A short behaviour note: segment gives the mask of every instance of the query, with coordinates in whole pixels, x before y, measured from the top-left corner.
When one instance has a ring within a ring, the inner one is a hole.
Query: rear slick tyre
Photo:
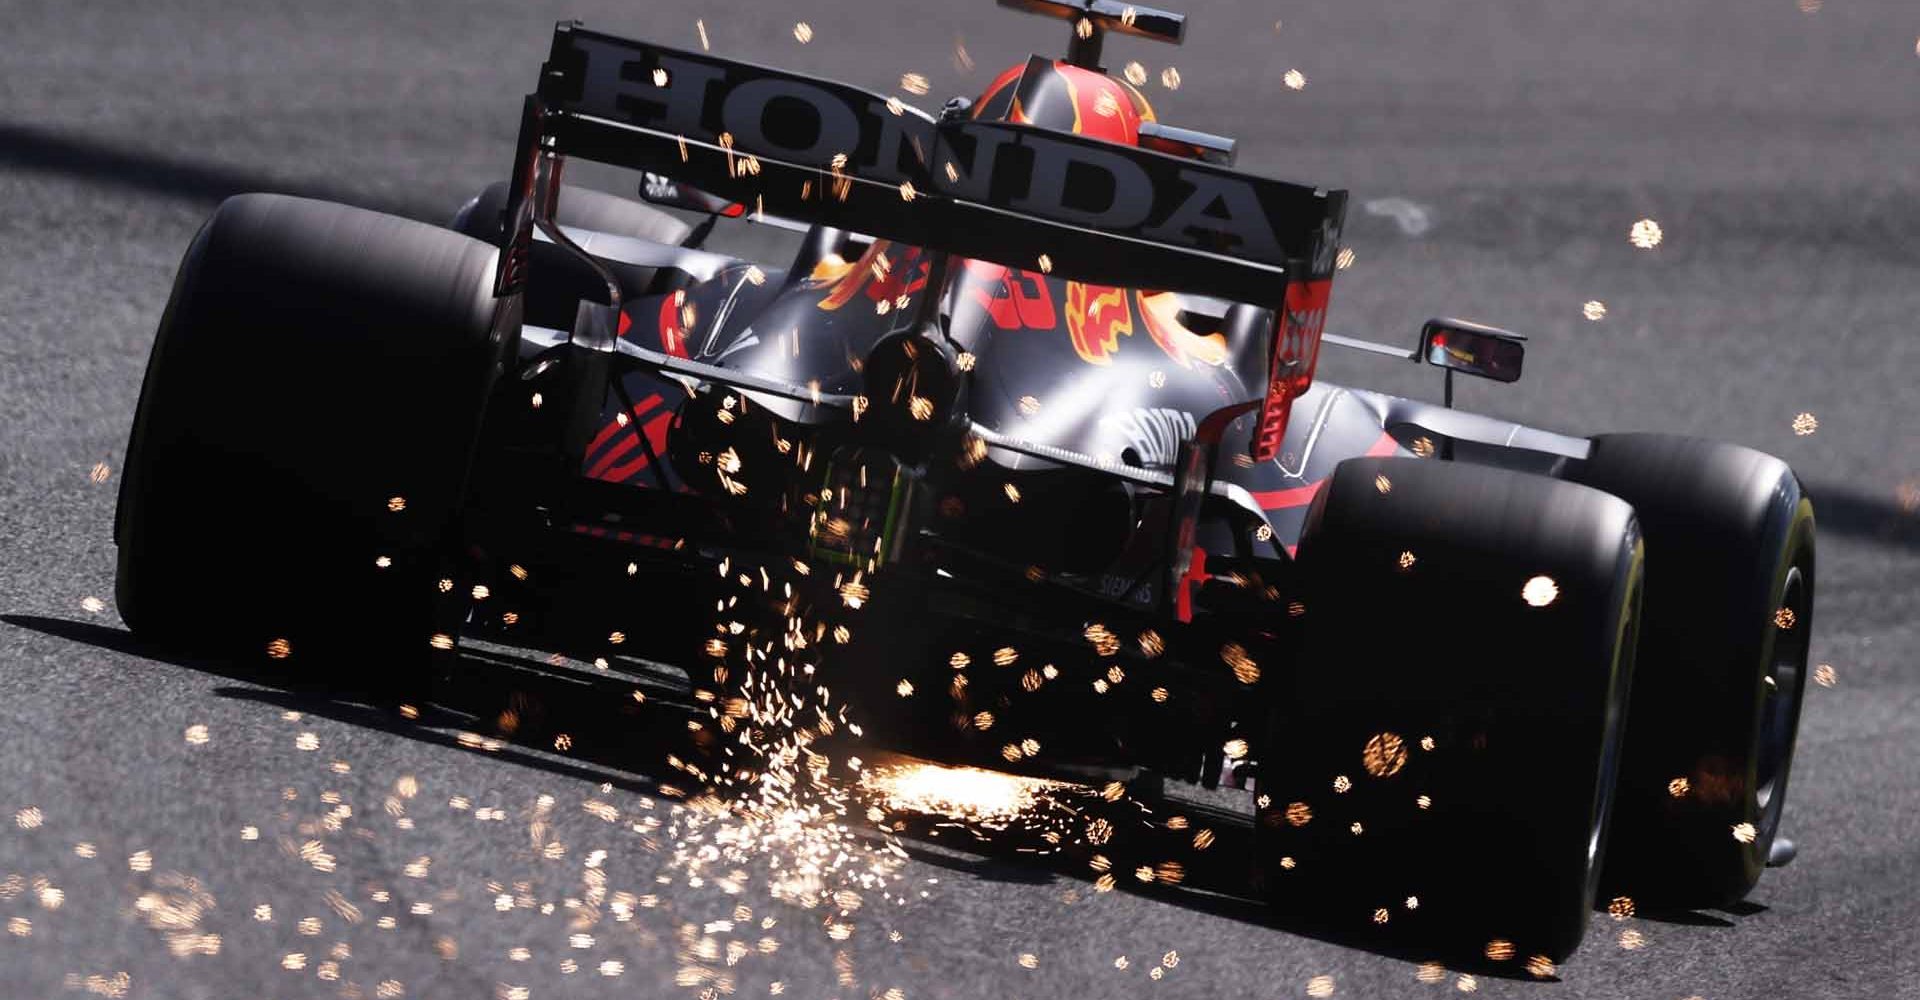
[[[375,677],[427,655],[439,564],[453,526],[486,392],[500,359],[492,337],[494,248],[449,231],[345,206],[274,195],[242,195],[221,204],[186,252],[153,346],[132,429],[116,515],[117,599],[122,616],[140,636],[203,651],[311,659],[330,652],[361,676]]]
[[[1281,692],[1260,762],[1256,842],[1268,894],[1281,911],[1328,931],[1383,945],[1485,955],[1519,965],[1536,956],[1558,963],[1580,943],[1595,896],[1630,683],[1643,554],[1632,509],[1614,497],[1565,482],[1494,468],[1406,458],[1367,458],[1342,462],[1309,511],[1297,558],[1304,586],[1303,656]]]
[[[1617,799],[1616,830],[1606,861],[1606,890],[1641,902],[1674,907],[1721,906],[1747,896],[1763,871],[1781,822],[1804,694],[1814,606],[1814,511],[1791,470],[1779,459],[1737,445],[1670,435],[1624,434],[1596,436],[1589,457],[1569,470],[1569,477],[1632,502],[1648,539],[1648,586],[1635,689]]]

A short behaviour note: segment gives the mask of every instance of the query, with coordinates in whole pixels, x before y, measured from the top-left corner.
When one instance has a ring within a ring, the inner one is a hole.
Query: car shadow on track
[[[1769,907],[1746,899],[1711,910],[1703,909],[1683,909],[1641,908],[1636,911],[1635,916],[1652,922],[1689,926],[1731,928],[1737,926],[1737,920],[1769,912]]]
[[[669,754],[684,749],[685,722],[697,708],[668,689],[628,675],[583,676],[551,670],[539,661],[493,650],[464,650],[453,681],[435,686],[430,700],[403,706],[390,692],[344,687],[319,670],[289,671],[277,661],[244,661],[187,653],[146,643],[125,629],[36,615],[3,614],[0,622],[67,640],[237,682],[214,690],[218,695],[311,714],[432,745],[485,754],[509,764],[611,786],[639,794],[657,794],[681,776],[665,763]],[[1114,879],[1111,889],[1182,908],[1410,962],[1440,962],[1451,971],[1489,978],[1556,982],[1556,978],[1531,976],[1516,961],[1494,962],[1477,955],[1439,953],[1431,947],[1383,939],[1374,928],[1341,926],[1313,916],[1279,915],[1249,893],[1245,865],[1192,864],[1180,886],[1140,886],[1130,878]],[[1100,890],[1085,851],[1036,856],[1030,843],[976,836],[960,841],[918,830],[905,833],[900,844],[917,861],[988,882],[1041,886],[1059,880],[1081,883],[1089,894]],[[1700,911],[1657,911],[1638,914],[1651,921],[1732,928],[1735,922]],[[1740,903],[1726,911],[1738,917],[1765,911],[1764,906]],[[1597,914],[1588,947],[1597,946],[1607,920]],[[1225,833],[1214,856],[1224,859],[1237,847]],[[1135,861],[1116,855],[1115,870],[1126,871]],[[565,752],[553,749],[564,733]]]
[[[509,663],[498,653],[463,654],[454,682],[435,686],[431,699],[412,706],[381,690],[327,681],[324,669],[285,670],[275,661],[252,662],[187,653],[144,642],[125,629],[34,615],[3,614],[1,622],[68,640],[241,683],[214,689],[217,695],[291,709],[431,744],[484,753],[509,763],[653,795],[672,775],[663,763],[671,745],[661,735],[683,731],[688,707],[659,699],[636,702],[630,692],[646,689],[628,679],[619,685],[618,701],[608,697],[613,681],[596,685],[538,670],[533,662]],[[568,748],[564,754],[551,749],[563,734]]]
[[[200,161],[125,146],[97,137],[64,132],[16,122],[0,122],[0,168],[15,172],[56,174],[95,185],[136,190],[147,194],[213,204],[233,195],[250,192],[274,192],[358,205],[372,210],[439,223],[430,205],[370,201],[364,194],[322,182],[297,181],[270,172]]]
[[[1889,491],[1886,496],[1872,494],[1855,486],[1830,483],[1808,483],[1806,490],[1814,505],[1817,528],[1821,534],[1877,543],[1889,547],[1920,550],[1920,484],[1903,484],[1899,491]]]

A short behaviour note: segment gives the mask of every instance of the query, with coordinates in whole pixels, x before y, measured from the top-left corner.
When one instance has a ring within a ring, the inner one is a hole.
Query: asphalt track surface
[[[916,848],[899,906],[870,905],[849,942],[830,941],[815,910],[695,887],[625,825],[670,812],[634,767],[522,745],[469,750],[447,712],[411,724],[269,671],[154,654],[126,635],[111,606],[113,492],[142,368],[177,260],[199,222],[224,195],[259,189],[313,194],[435,220],[508,168],[517,112],[557,17],[690,46],[702,18],[716,51],[891,91],[908,71],[932,80],[924,105],[981,87],[997,67],[1062,44],[1061,26],[971,2],[950,4],[417,2],[72,4],[0,4],[0,843],[0,996],[263,997],[324,996],[528,997],[697,995],[705,984],[675,984],[681,927],[782,948],[739,961],[736,996],[863,997],[898,986],[906,997],[1301,996],[1328,984],[1342,997],[1441,996],[1472,985],[1483,995],[1580,997],[1920,996],[1920,678],[1920,392],[1920,252],[1919,9],[1897,0],[1727,2],[1196,4],[1185,48],[1109,41],[1109,62],[1145,61],[1162,119],[1240,137],[1243,167],[1355,191],[1348,238],[1357,258],[1338,284],[1330,330],[1405,340],[1429,314],[1468,315],[1533,335],[1525,382],[1463,386],[1462,405],[1569,431],[1660,429],[1724,438],[1785,456],[1816,497],[1822,535],[1813,661],[1833,665],[1836,684],[1809,692],[1786,827],[1802,851],[1736,911],[1598,919],[1585,947],[1547,984],[1500,970],[1455,969],[1429,984],[1407,958],[1265,925],[1254,906],[1196,894],[1094,893],[1081,872]],[[607,849],[607,889],[659,897],[628,923],[603,919],[584,948],[571,924],[592,849]],[[1323,378],[1433,396],[1436,378],[1368,358],[1329,357]],[[567,846],[553,861],[529,841],[542,794],[555,799],[545,838]],[[778,927],[712,930],[739,903]],[[1657,249],[1635,249],[1628,229],[1648,217],[1664,231]],[[405,776],[418,788],[399,819],[383,807]],[[334,872],[298,854],[305,841],[326,843]],[[619,825],[582,811],[590,799],[621,809]],[[839,984],[835,951],[849,954],[855,985]],[[330,831],[321,818],[342,803],[354,811]],[[1177,93],[1156,82],[1169,64],[1182,74]]]

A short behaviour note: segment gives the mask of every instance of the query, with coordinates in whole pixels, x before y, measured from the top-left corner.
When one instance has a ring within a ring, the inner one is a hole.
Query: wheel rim
[[[1791,615],[1791,627],[1778,628],[1764,680],[1755,777],[1756,800],[1761,830],[1770,838],[1779,820],[1784,799],[1783,788],[1793,745],[1808,648],[1808,633],[1805,580],[1799,565],[1789,569],[1778,606]]]

